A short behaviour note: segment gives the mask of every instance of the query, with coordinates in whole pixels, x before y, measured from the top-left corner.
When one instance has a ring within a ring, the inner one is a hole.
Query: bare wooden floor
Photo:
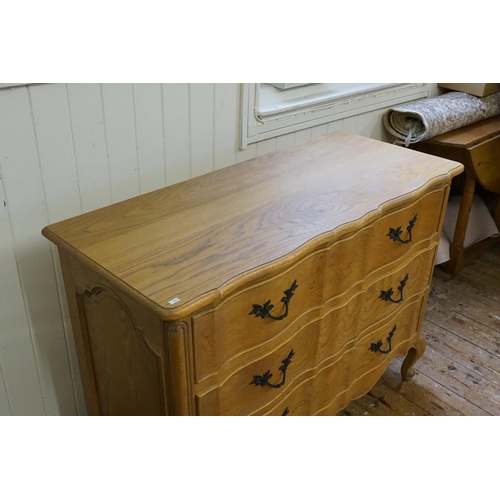
[[[500,415],[500,242],[464,268],[458,276],[451,278],[439,268],[435,269],[422,332],[428,345],[425,352],[415,365],[415,377],[402,383],[399,370],[403,359],[395,359],[376,386],[365,396],[349,404],[339,415],[364,416],[376,415],[381,416],[413,415],[417,416],[436,415],[452,416],[459,415],[479,416],[484,415]]]

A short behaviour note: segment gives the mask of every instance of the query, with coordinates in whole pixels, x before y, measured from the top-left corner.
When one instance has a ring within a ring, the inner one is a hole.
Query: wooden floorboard
[[[408,381],[402,381],[400,376],[401,358],[395,359],[375,386],[369,393],[348,405],[339,415],[350,416],[500,416],[500,242],[468,265],[456,276],[452,278],[439,267],[435,268],[425,317],[423,322],[422,333],[427,343],[426,352],[415,364],[415,376]]]

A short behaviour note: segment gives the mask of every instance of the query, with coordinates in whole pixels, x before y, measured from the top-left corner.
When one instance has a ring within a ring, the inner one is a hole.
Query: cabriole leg
[[[420,337],[415,345],[410,348],[402,364],[401,371],[402,379],[407,380],[413,376],[414,374],[413,366],[417,360],[421,357],[424,352],[426,347],[426,343],[423,337]]]

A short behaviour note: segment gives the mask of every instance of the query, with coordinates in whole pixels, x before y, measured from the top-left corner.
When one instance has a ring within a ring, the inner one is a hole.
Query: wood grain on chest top
[[[297,146],[236,165],[49,226],[43,230],[44,236],[88,264],[101,269],[120,286],[130,287],[164,310],[164,318],[178,317],[238,285],[238,277],[244,275],[246,280],[278,261],[283,267],[301,255],[313,244],[321,243],[321,238],[335,231],[341,234],[345,224],[350,223],[349,232],[376,218],[379,207],[397,204],[398,198],[420,190],[461,168],[457,163],[342,132],[335,132],[308,143],[307,147]],[[168,303],[175,298],[181,299],[175,304]]]

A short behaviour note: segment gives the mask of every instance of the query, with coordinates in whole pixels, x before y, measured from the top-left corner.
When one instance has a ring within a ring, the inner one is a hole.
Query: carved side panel
[[[165,415],[165,407],[161,356],[153,350],[134,323],[132,315],[121,299],[109,289],[99,286],[80,295],[78,299],[79,305],[84,321],[82,334],[90,356],[98,398],[99,410],[100,415]]]

